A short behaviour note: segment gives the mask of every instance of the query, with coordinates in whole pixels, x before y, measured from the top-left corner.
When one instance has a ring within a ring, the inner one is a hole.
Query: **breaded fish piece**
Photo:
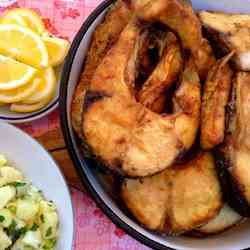
[[[92,39],[92,40],[86,60],[84,70],[81,76],[80,81],[76,89],[72,103],[71,110],[72,123],[73,127],[79,136],[82,137],[82,113],[84,101],[84,97],[87,89],[92,79],[94,73],[96,69],[108,51],[117,40],[120,34],[129,21],[132,13],[125,2],[126,1],[118,0],[110,9],[105,17],[104,21],[97,27]]]
[[[232,14],[215,12],[201,11],[199,15],[202,24],[206,29],[218,47],[219,46],[226,54],[233,50],[237,51],[236,52],[234,58],[235,65],[237,66],[238,70],[250,71],[250,42],[249,38],[250,34],[250,15],[244,14]]]
[[[218,61],[209,71],[207,79],[205,83],[203,95],[202,100],[201,123],[201,138],[200,136],[201,144],[200,142],[202,148],[207,150],[212,148],[223,142],[224,138],[225,131],[226,115],[226,107],[228,103],[231,89],[231,85],[233,73],[228,63],[234,54],[234,52],[231,53]]]
[[[85,104],[83,122],[83,130],[87,142],[97,157],[108,167],[121,174],[135,177],[152,175],[165,169],[171,166],[176,159],[190,148],[194,142],[199,126],[200,117],[201,93],[199,79],[196,68],[192,60],[187,63],[185,67],[180,85],[177,90],[175,95],[175,99],[178,109],[176,114],[170,115],[159,115],[144,107],[141,103],[137,102],[133,91],[136,66],[135,54],[137,54],[139,36],[143,26],[136,19],[125,28],[116,44],[107,54],[95,73],[85,98]]]
[[[217,215],[223,205],[222,194],[217,176],[213,156],[209,153],[201,153],[189,162],[180,165],[176,165],[155,176],[143,178],[138,180],[132,179],[125,179],[122,185],[121,195],[125,204],[134,217],[147,228],[172,235],[177,235],[195,229],[202,225],[207,223]]]

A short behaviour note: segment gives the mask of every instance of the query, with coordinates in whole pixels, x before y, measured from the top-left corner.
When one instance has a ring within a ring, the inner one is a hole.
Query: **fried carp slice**
[[[118,38],[120,34],[129,21],[132,14],[126,3],[122,0],[118,0],[111,8],[108,12],[103,22],[97,27],[92,39],[92,40],[86,60],[84,70],[81,76],[80,81],[76,89],[73,100],[71,108],[71,112],[72,122],[73,127],[79,136],[82,137],[82,113],[85,93],[88,86],[91,80],[96,69],[108,51],[112,46]]]
[[[205,11],[200,11],[199,15],[201,22],[218,46],[227,53],[235,49],[236,53],[234,59],[235,64],[239,70],[248,71],[250,70],[250,42],[249,38],[250,34],[250,15],[244,14],[232,14],[211,12]]]
[[[217,176],[213,156],[209,153],[201,153],[190,161],[181,165],[177,165],[172,168],[168,169],[157,175],[136,180],[134,179],[125,179],[122,185],[121,194],[123,201],[129,210],[139,222],[143,224],[146,228],[155,230],[172,235],[177,235],[191,230],[207,223],[217,215],[223,205],[222,194]]]
[[[136,7],[138,15],[142,20],[150,22],[159,22],[165,25],[178,35],[182,43],[182,47],[187,50],[191,51],[193,57],[201,79],[203,80],[206,76],[208,71],[215,61],[215,59],[211,48],[207,40],[202,37],[202,31],[200,22],[198,18],[194,12],[191,5],[189,1],[183,0],[156,0],[152,1],[146,1],[142,3],[135,2]]]
[[[225,57],[217,61],[217,62],[210,70],[204,87],[204,91],[202,99],[201,124],[201,138],[200,136],[201,144],[200,142],[202,148],[208,150],[223,142],[225,133],[226,107],[228,103],[231,88],[231,84],[233,72],[228,64],[228,62],[234,54],[234,51]]]
[[[154,113],[135,100],[134,92],[134,77],[136,69],[135,56],[138,50],[138,38],[143,27],[140,22],[132,20],[121,34],[120,38],[105,57],[97,69],[91,82],[90,87],[85,97],[85,105],[83,116],[83,131],[88,143],[97,157],[101,159],[108,167],[122,174],[132,176],[147,176],[159,172],[172,165],[174,161],[191,147],[195,139],[199,125],[201,100],[200,99],[200,84],[199,79],[195,65],[191,59],[186,65],[182,77],[181,83],[176,92],[175,99],[176,107],[178,107],[176,114],[170,115],[161,115]]]
[[[231,113],[229,131],[225,139],[225,143],[217,151],[217,158],[218,166],[221,172],[220,176],[225,190],[225,195],[230,206],[231,206],[244,217],[250,217],[250,131],[249,127],[250,113],[250,107],[249,103],[250,97],[250,73],[244,72],[238,72],[233,83],[235,95],[235,99],[233,103],[235,107],[230,109],[234,110]]]

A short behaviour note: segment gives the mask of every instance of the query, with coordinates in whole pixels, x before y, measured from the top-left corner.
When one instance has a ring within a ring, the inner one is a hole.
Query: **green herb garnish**
[[[49,237],[52,233],[52,227],[49,227],[46,232],[46,237]]]
[[[0,216],[0,222],[3,222],[5,219],[5,217],[1,215]]]
[[[40,218],[41,222],[44,223],[44,215],[42,214],[41,213]]]
[[[25,186],[27,184],[23,182],[14,182],[7,184],[15,187],[16,187],[16,188]]]
[[[36,223],[34,223],[30,230],[32,231],[36,231],[39,227]]]

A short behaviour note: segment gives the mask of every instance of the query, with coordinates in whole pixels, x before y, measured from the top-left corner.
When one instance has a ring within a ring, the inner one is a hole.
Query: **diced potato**
[[[8,236],[7,235],[3,230],[4,229],[0,228],[0,250],[4,250],[9,247],[12,243]]]
[[[41,201],[40,202],[40,209],[41,213],[53,212],[56,211],[56,207],[54,203],[43,200]]]
[[[1,154],[0,155],[0,168],[6,165],[7,164],[7,160],[5,156]]]
[[[15,186],[16,188],[17,193],[17,197],[21,197],[27,194],[29,189],[31,188],[30,184],[27,183],[22,181],[23,182],[17,183],[19,184]]]
[[[15,197],[16,193],[16,189],[14,187],[10,186],[5,186],[0,188],[0,209],[2,209],[6,206],[9,201],[10,201]]]
[[[58,218],[58,214],[55,212],[50,212],[43,214],[44,221],[41,225],[41,227],[43,238],[48,239],[54,238],[57,237],[58,224],[59,222]]]
[[[22,240],[22,241],[24,244],[25,245],[33,247],[35,249],[40,249],[40,247],[42,243],[42,238],[41,233],[39,229],[35,230],[37,231],[27,231],[24,236]]]
[[[21,239],[17,240],[11,249],[12,250],[24,250],[25,248],[25,247]]]
[[[30,198],[31,199],[37,202],[39,202],[43,200],[43,197],[41,193],[38,189],[32,186],[31,186],[27,193]]]
[[[20,219],[19,218],[15,218],[14,220],[16,224],[16,229],[20,229],[26,227],[26,223]]]
[[[11,183],[24,180],[23,179],[23,174],[22,176],[21,172],[14,168],[6,166],[7,167],[4,167],[0,168],[0,186],[2,186]]]
[[[4,228],[5,228],[9,227],[12,222],[12,221],[14,217],[12,213],[7,209],[1,209],[0,212],[0,225]]]
[[[35,202],[31,200],[23,200],[19,199],[18,201],[17,199],[17,204],[16,215],[18,218],[23,220],[27,222],[31,222],[31,221],[35,220],[37,213],[38,215],[39,209],[39,205]]]
[[[16,214],[16,204],[17,206],[16,201],[12,201],[8,203],[6,207],[12,214]]]

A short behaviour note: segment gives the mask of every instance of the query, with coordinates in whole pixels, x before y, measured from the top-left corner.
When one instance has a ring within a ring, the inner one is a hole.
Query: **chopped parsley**
[[[15,187],[16,187],[16,188],[25,186],[27,184],[23,182],[14,182],[7,184]]]
[[[39,227],[36,223],[34,223],[30,230],[32,231],[36,231]]]
[[[5,218],[4,216],[0,215],[0,222],[4,222]]]
[[[51,236],[52,232],[52,227],[49,227],[46,232],[46,237],[47,237]]]
[[[41,222],[44,223],[44,215],[42,214],[41,213],[40,218]]]

